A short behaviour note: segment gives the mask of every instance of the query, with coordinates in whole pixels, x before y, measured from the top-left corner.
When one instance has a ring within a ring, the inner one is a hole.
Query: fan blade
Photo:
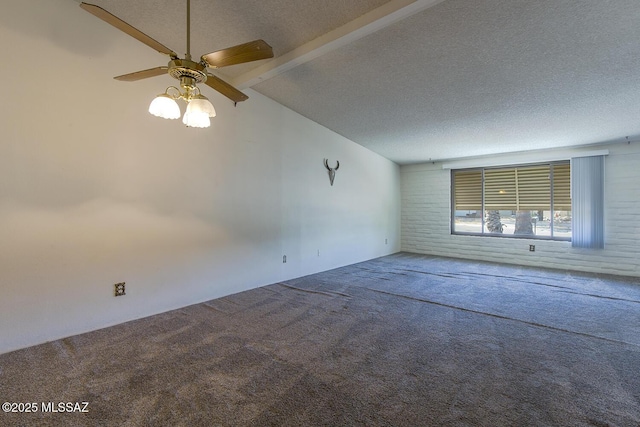
[[[81,2],[80,7],[97,17],[117,28],[157,51],[164,54],[168,55],[172,58],[177,58],[178,56],[175,52],[160,43],[114,15],[100,7],[92,4],[82,3]]]
[[[216,51],[202,56],[201,59],[211,67],[216,68],[270,58],[274,57],[272,47],[262,40],[256,40],[251,42]]]
[[[166,74],[168,70],[168,67],[164,66],[154,68],[140,71],[119,76],[113,78],[120,81],[134,81]]]
[[[248,99],[248,96],[243,93],[237,89],[214,75],[208,74],[205,83],[212,88],[230,99],[236,103]]]

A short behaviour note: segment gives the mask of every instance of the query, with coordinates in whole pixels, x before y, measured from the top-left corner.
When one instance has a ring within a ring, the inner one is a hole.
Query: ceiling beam
[[[237,77],[231,81],[232,85],[240,89],[246,89],[263,81],[272,78],[293,68],[346,45],[406,18],[444,1],[445,0],[393,0],[340,27],[329,32],[283,55],[277,57],[252,70]]]

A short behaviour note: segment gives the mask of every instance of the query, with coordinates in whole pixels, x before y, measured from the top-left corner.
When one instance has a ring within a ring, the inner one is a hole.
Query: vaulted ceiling
[[[401,164],[547,148],[575,146],[640,138],[640,5],[637,0],[303,0],[191,0],[191,51],[195,56],[256,39],[263,39],[273,47],[275,58],[215,70],[215,74],[242,89],[251,88],[359,144]],[[100,6],[179,53],[184,53],[186,43],[186,0],[86,0]],[[150,49],[133,39],[126,49]],[[148,64],[148,68],[166,64],[160,53],[157,62]],[[121,74],[137,71],[122,64]],[[108,25],[87,14],[87,19],[96,19],[96,25]]]

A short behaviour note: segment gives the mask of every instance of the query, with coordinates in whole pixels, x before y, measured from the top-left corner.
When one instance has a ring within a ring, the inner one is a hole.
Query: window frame
[[[482,166],[452,169],[450,171],[450,235],[457,235],[483,237],[491,237],[523,239],[549,240],[556,241],[572,241],[572,237],[559,236],[555,236],[553,231],[554,227],[553,221],[554,209],[554,186],[557,182],[554,178],[554,166],[560,165],[564,166],[569,165],[569,187],[571,187],[571,163],[568,158],[567,160],[561,160],[515,164],[511,164],[491,166]],[[490,232],[486,230],[485,180],[485,171],[489,170],[514,169],[532,167],[537,166],[549,166],[550,170],[549,174],[549,191],[550,203],[549,207],[551,216],[550,227],[550,236],[542,235],[533,235],[507,234]],[[481,205],[480,212],[482,212],[481,219],[481,232],[459,231],[455,231],[456,205],[456,182],[455,178],[456,172],[469,172],[480,171],[480,189],[481,193],[480,200]],[[573,236],[573,230],[571,232]]]

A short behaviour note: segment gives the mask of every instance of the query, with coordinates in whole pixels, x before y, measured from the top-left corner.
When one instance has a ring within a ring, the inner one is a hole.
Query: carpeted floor
[[[0,355],[0,401],[37,403],[37,413],[0,413],[0,426],[466,426],[640,426],[640,280],[465,261],[401,253],[249,291],[102,330]],[[54,402],[89,402],[85,413],[42,412],[42,402]]]

